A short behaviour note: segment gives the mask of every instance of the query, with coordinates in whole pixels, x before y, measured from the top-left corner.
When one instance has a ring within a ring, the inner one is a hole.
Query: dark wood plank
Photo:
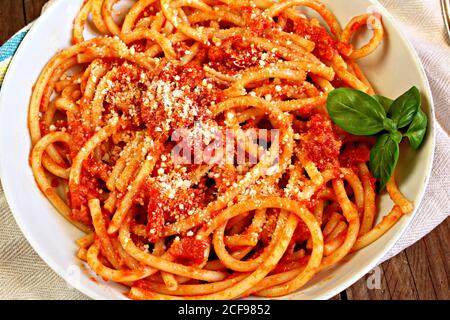
[[[385,273],[387,286],[391,296],[391,299],[396,300],[417,300],[419,297],[417,291],[405,252],[402,252],[390,260],[384,263],[382,266]]]
[[[40,16],[43,5],[49,0],[24,0],[25,17],[27,22],[28,23],[29,23],[36,19],[36,18]]]
[[[388,287],[386,278],[382,267],[377,267],[347,290],[346,291],[346,295],[348,300],[390,300],[391,296]]]
[[[405,250],[406,255],[413,278],[415,286],[416,287],[419,299],[424,300],[433,300],[437,298],[433,284],[431,276],[431,269],[426,255],[427,249],[426,245],[423,239],[417,243],[409,248]]]
[[[443,253],[445,268],[447,275],[450,275],[450,218],[449,218],[436,229],[440,240],[442,249],[443,249]],[[447,299],[450,299],[450,297],[447,297]]]
[[[367,275],[351,287],[342,293],[350,300],[355,299],[404,299],[417,297],[419,299],[450,299],[449,285],[450,279],[450,217],[426,237],[406,250],[402,253],[403,257],[397,257],[383,264],[382,267],[388,271],[389,279],[389,287],[386,282],[386,278],[383,274],[382,285],[382,291],[378,290],[368,290],[367,285]],[[402,277],[397,276],[402,270],[407,273]],[[403,285],[399,279],[404,278],[407,280]],[[389,291],[390,287],[393,291],[393,296]],[[427,250],[429,245],[432,250]],[[439,241],[439,245],[435,244]],[[400,290],[396,286],[400,286]]]
[[[431,271],[431,279],[438,299],[445,300],[450,299],[450,285],[448,265],[449,254],[448,253],[448,248],[443,247],[444,244],[448,245],[448,239],[444,240],[442,239],[449,236],[448,230],[440,233],[439,229],[431,233],[426,237],[424,239],[427,250],[427,256]]]
[[[23,27],[25,26],[26,22],[24,15],[24,9],[23,4],[21,0],[0,0],[0,44],[2,44]]]

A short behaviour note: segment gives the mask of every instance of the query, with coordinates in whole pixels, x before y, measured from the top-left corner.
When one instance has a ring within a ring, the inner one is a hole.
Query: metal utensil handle
[[[449,36],[450,38],[450,0],[442,0],[442,7],[444,19],[444,22]]]

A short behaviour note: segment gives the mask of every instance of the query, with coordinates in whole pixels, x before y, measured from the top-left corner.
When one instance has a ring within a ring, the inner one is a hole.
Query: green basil
[[[385,118],[383,121],[383,123],[384,129],[390,132],[395,132],[397,131],[397,127],[396,123],[392,120],[388,118]]]
[[[395,132],[391,132],[390,135],[391,139],[395,141],[398,144],[400,144],[403,138],[403,137],[402,133],[398,131],[393,131]]]
[[[333,90],[329,95],[327,102],[328,112],[333,122],[346,131],[354,135],[360,135],[371,136],[379,134],[376,143],[371,150],[369,166],[371,172],[378,180],[380,190],[384,188],[393,174],[399,160],[399,145],[404,137],[408,138],[412,147],[416,150],[421,145],[426,133],[428,122],[427,116],[421,109],[421,97],[417,87],[413,87],[394,101],[388,98],[377,95],[372,97],[358,90],[344,88]],[[409,127],[404,135],[398,129]]]
[[[399,144],[392,138],[390,134],[384,134],[378,138],[377,143],[373,147],[371,151],[370,160],[369,164],[371,173],[378,179],[379,183],[379,189],[382,191],[393,174],[397,164],[399,156]]]
[[[421,110],[419,110],[412,122],[411,125],[405,135],[409,140],[412,147],[417,150],[419,148],[423,141],[427,130],[428,123],[428,119],[426,114]]]
[[[386,117],[386,113],[383,107],[375,99],[363,92],[354,89],[344,88],[332,90],[328,97],[327,104],[328,112],[333,121],[340,127],[346,131],[354,135],[373,135],[378,133],[384,129],[383,121]]]
[[[395,121],[399,129],[403,128],[409,125],[413,120],[421,106],[421,98],[420,93],[417,87],[412,87],[412,88],[395,100],[392,104],[390,110],[391,119]]]
[[[383,107],[385,110],[386,114],[388,114],[390,110],[391,106],[393,102],[393,100],[383,96],[379,95],[374,95],[373,98],[379,102]]]

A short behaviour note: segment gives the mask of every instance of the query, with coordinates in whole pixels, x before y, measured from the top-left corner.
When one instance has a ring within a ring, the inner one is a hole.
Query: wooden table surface
[[[397,299],[433,299],[450,300],[450,217],[430,234],[392,259],[384,263],[371,274],[367,275],[351,287],[332,299],[347,300],[372,299],[382,300]],[[21,28],[39,16],[42,7],[48,0],[0,0],[0,45]],[[378,287],[376,279],[377,275],[381,280]]]

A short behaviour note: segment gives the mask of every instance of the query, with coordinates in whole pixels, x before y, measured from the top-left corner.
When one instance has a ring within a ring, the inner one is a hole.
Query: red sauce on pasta
[[[307,39],[317,43],[313,53],[323,61],[328,61],[332,60],[335,54],[336,50],[336,42],[329,34],[324,27],[320,26],[316,26],[312,24],[306,19],[299,18],[294,20],[294,26],[293,28],[296,33],[303,36]]]
[[[339,157],[341,166],[354,169],[354,171],[358,172],[357,166],[361,163],[367,163],[370,159],[370,149],[366,146],[360,145],[356,147],[353,146],[345,148],[345,150],[341,153]]]
[[[204,260],[206,251],[208,247],[208,241],[204,240],[198,240],[194,237],[185,237],[178,241],[174,241],[168,253],[173,257],[176,262],[189,266],[201,264]]]
[[[270,31],[275,25],[274,21],[269,17],[264,15],[261,9],[249,6],[241,8],[244,19],[249,28],[254,34],[259,36],[264,35],[265,31]]]
[[[302,136],[302,143],[301,145],[306,154],[308,159],[314,162],[319,169],[322,170],[337,166],[340,151],[342,144],[342,142],[333,130],[330,120],[326,119],[324,115],[316,114],[311,117],[311,119],[307,125],[307,131]]]
[[[271,54],[265,53],[253,44],[247,41],[241,35],[236,35],[223,40],[219,46],[211,46],[208,51],[209,66],[225,74],[233,74],[241,70],[246,69],[264,64],[265,65],[275,61],[274,56]]]

